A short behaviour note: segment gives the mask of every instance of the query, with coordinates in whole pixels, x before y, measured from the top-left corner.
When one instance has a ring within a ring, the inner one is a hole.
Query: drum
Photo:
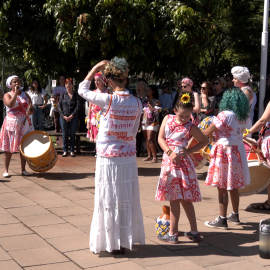
[[[246,196],[261,192],[263,190],[270,184],[270,168],[266,162],[265,161],[263,156],[257,149],[244,139],[244,144],[246,152],[251,181],[250,185],[245,186],[245,188],[241,189],[239,189],[239,192],[240,196]]]
[[[24,136],[21,142],[20,149],[21,152],[28,164],[31,169],[36,172],[44,172],[50,170],[56,163],[58,158],[57,153],[49,136],[46,132],[42,131],[32,131]]]
[[[210,154],[212,147],[213,146],[215,142],[215,138],[214,138],[213,134],[209,136],[208,137],[208,145],[207,145],[202,149],[200,150],[200,154],[209,161],[210,161]],[[216,116],[209,116],[202,120],[198,127],[199,128],[202,130],[206,130],[212,123],[215,117]]]
[[[193,162],[195,168],[199,170],[205,166],[207,162],[207,161],[199,152],[195,152],[189,155],[191,158]],[[191,138],[188,144],[187,149],[188,149],[198,144],[198,142],[195,138]]]

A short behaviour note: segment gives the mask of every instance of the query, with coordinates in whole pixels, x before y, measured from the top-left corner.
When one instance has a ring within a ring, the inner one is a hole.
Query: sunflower
[[[182,103],[186,104],[190,102],[190,95],[187,93],[186,93],[182,95],[181,100]]]

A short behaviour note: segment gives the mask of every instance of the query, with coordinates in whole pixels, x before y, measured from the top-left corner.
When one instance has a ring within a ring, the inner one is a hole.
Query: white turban
[[[241,82],[243,83],[247,83],[249,78],[250,78],[250,73],[247,67],[236,66],[231,69],[231,71],[232,75]]]
[[[6,81],[6,85],[9,89],[13,88],[11,86],[12,79],[19,76],[15,75],[11,75],[13,76],[9,76]]]

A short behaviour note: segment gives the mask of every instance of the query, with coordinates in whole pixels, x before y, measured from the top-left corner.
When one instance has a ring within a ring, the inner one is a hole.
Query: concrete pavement
[[[205,226],[204,221],[216,219],[218,212],[217,192],[215,188],[204,186],[208,166],[197,172],[203,198],[202,202],[195,204],[198,226],[203,238],[201,243],[193,243],[183,237],[179,237],[180,244],[175,245],[168,244],[158,241],[155,231],[155,219],[163,213],[161,208],[164,203],[155,201],[155,192],[159,175],[161,163],[151,164],[142,161],[143,157],[137,158],[138,163],[141,203],[143,213],[146,238],[146,246],[135,245],[133,251],[127,251],[125,255],[113,256],[105,252],[95,255],[89,251],[89,236],[90,226],[94,205],[94,176],[95,158],[91,156],[81,156],[64,158],[60,156],[55,167],[47,173],[35,173],[28,177],[19,176],[20,166],[18,153],[12,156],[10,170],[11,178],[2,178],[3,166],[3,153],[0,154],[0,270],[78,270],[85,269],[116,270],[127,269],[131,270],[150,269],[160,270],[185,268],[191,270],[207,269],[212,270],[235,269],[239,270],[260,269],[270,269],[270,260],[261,259],[258,254],[258,223],[261,219],[270,218],[269,213],[260,211],[254,212],[244,211],[250,203],[266,201],[266,194],[259,194],[240,198],[240,213],[241,225],[229,225],[230,229],[226,231],[212,229]],[[178,229],[182,232],[190,230],[186,215],[182,211]]]

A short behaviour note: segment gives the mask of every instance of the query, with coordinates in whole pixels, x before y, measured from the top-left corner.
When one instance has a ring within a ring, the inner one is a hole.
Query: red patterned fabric
[[[247,123],[246,121],[239,121],[236,116],[232,111],[222,111],[213,121],[213,123],[217,129],[214,134],[216,142],[211,151],[210,154],[211,159],[205,184],[215,186],[229,190],[240,188],[244,188],[250,181],[249,173],[243,142],[243,134],[245,131]]]
[[[180,157],[180,163],[172,163],[168,155],[164,152],[162,163],[160,176],[158,185],[156,193],[156,200],[161,201],[166,200],[171,201],[181,199],[188,201],[195,202],[201,201],[201,195],[197,178],[194,166],[192,161],[189,156],[185,158]],[[175,116],[169,115],[165,127],[165,131],[166,141],[168,145],[174,152],[178,152],[183,147],[187,147],[188,142],[191,137],[190,135],[190,131],[193,125],[190,121],[183,125],[175,122]]]

